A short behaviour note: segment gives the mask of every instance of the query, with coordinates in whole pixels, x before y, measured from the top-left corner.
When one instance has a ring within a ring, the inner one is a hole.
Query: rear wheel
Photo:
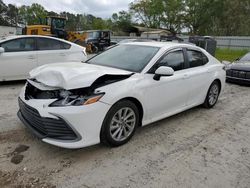
[[[101,132],[101,141],[111,146],[119,146],[124,144],[130,140],[134,133],[139,123],[139,113],[138,109],[135,104],[130,101],[126,100],[117,103],[112,107],[111,108],[107,114],[103,123],[102,129]]]
[[[203,105],[207,108],[211,108],[217,103],[220,92],[220,85],[218,81],[214,81],[211,85],[208,91],[205,101]]]

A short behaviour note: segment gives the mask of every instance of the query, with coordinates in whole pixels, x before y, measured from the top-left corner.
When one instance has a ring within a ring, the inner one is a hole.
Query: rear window
[[[205,56],[202,52],[195,50],[187,50],[187,52],[189,63],[189,67],[191,68],[201,66],[206,64],[207,62],[208,64],[208,60],[207,56]]]
[[[53,50],[68,49],[72,46],[71,45],[67,43],[61,41],[45,38],[38,38],[37,42],[38,50]]]
[[[61,42],[61,46],[62,44],[61,49],[68,49],[72,46],[71,45],[67,43]]]

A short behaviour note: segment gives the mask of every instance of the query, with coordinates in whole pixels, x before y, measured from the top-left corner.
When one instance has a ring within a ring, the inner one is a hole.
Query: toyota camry
[[[90,59],[84,63],[68,63],[45,65],[32,70],[25,86],[22,90],[19,99],[19,110],[18,115],[23,124],[46,143],[66,148],[80,148],[100,143],[104,143],[113,146],[119,146],[129,141],[139,126],[144,126],[202,104],[207,108],[212,108],[216,103],[225,83],[225,67],[216,59],[204,50],[193,45],[177,43],[143,42],[135,42],[131,43],[120,44]]]

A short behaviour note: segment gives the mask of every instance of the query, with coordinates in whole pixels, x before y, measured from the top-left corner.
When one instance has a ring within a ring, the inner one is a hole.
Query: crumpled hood
[[[77,63],[73,62],[71,63],[59,63],[47,65],[44,65],[34,69],[30,72],[30,79],[34,79],[43,84],[47,86],[61,88],[68,90],[73,89],[88,87],[92,85],[99,77],[106,75],[129,75],[132,73],[131,72],[118,69],[101,66],[94,65],[85,63]]]

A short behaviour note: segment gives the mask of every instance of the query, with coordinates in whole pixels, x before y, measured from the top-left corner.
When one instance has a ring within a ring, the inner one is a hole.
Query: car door
[[[6,41],[0,44],[0,46],[4,48],[5,52],[1,53],[0,56],[0,79],[3,80],[13,80],[24,79],[28,77],[28,74],[30,70],[31,70],[37,66],[37,55],[35,49],[35,42],[34,38],[30,37],[24,37],[26,38],[11,39],[13,40]]]
[[[38,61],[38,65],[50,64],[51,63],[63,62],[67,61],[67,55],[68,57],[67,51],[69,50],[63,48],[62,42],[55,39],[53,39],[42,37],[38,37],[37,40],[37,46],[38,52],[37,50]]]
[[[158,120],[181,111],[185,108],[188,97],[189,89],[187,86],[186,80],[184,77],[185,71],[186,73],[185,66],[185,61],[183,51],[182,49],[176,49],[169,52],[162,57],[151,69],[149,73],[145,74],[143,79],[142,90],[144,94],[144,98],[147,111],[147,117],[153,121]],[[172,67],[175,71],[173,76],[162,76],[159,81],[153,80],[155,70],[161,66],[167,66]]]
[[[188,83],[187,83],[190,90],[188,102],[187,106],[194,106],[203,103],[208,90],[210,81],[212,77],[211,73],[206,65],[209,61],[205,54],[198,50],[190,49],[185,49],[184,51],[187,57],[188,61],[188,71],[186,75],[185,74]]]

